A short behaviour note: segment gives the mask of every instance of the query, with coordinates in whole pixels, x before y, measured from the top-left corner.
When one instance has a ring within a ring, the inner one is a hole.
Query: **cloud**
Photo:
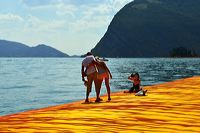
[[[104,13],[108,14],[107,13],[113,14],[117,13],[120,9],[128,3],[134,0],[91,0],[93,1],[87,0],[60,0],[59,3],[63,5],[60,9],[62,9],[62,11],[66,11],[64,10],[67,9],[67,8],[64,8],[65,6],[68,7],[70,4],[70,8],[71,7],[73,6],[74,7],[69,9],[69,7],[68,10],[69,11],[71,9],[71,12],[73,9],[73,13],[74,12],[78,10],[74,10],[75,8],[79,10],[79,13],[84,12],[88,10],[91,10],[95,12],[97,11],[101,14]],[[62,8],[63,6],[63,9]],[[94,10],[95,9],[97,10]]]
[[[108,2],[103,1],[99,2],[96,1],[98,0],[86,4],[82,2],[81,5],[76,6],[74,2],[70,4],[62,3],[61,5],[57,6],[57,15],[61,15],[65,16],[66,15],[70,15],[74,17],[74,19],[69,22],[70,28],[76,31],[85,31],[98,30],[105,29],[105,27],[107,27],[112,19],[115,13],[125,5],[122,4],[126,4],[127,1],[111,1],[105,0]]]
[[[91,8],[100,5],[107,5],[107,8],[111,8],[116,11],[117,11],[121,8],[126,4],[134,0],[91,0],[93,1],[89,0],[21,0],[23,4],[24,4],[30,8],[35,9],[35,8],[39,8],[54,7],[52,6],[57,7],[55,6],[65,9],[74,11],[77,11],[73,9],[77,8],[76,9],[82,6],[88,6],[86,7]],[[66,11],[64,10],[63,10],[64,12]],[[74,8],[71,8],[72,7]]]
[[[26,6],[33,7],[42,6],[46,6],[58,4],[62,3],[67,5],[69,4],[76,5],[80,5],[78,6],[83,5],[88,5],[97,4],[104,3],[109,0],[22,0],[20,1],[26,5]]]
[[[70,4],[66,5],[67,4],[59,3],[61,4],[57,4],[55,8],[56,8],[56,14],[60,16],[70,15],[74,17],[75,17],[75,13],[78,11],[78,7],[74,5]]]
[[[99,28],[99,30],[104,29],[104,26],[108,25],[110,21],[110,17],[108,15],[107,17],[103,16],[85,16],[75,22],[72,22],[70,25],[71,28],[77,32],[77,31],[80,32],[80,31],[85,32],[90,31],[88,32],[94,31],[96,32]]]
[[[21,0],[22,3],[29,7],[38,7],[51,5],[56,3],[60,1],[58,0]]]
[[[17,22],[21,21],[25,21],[24,20],[21,16],[9,13],[5,14],[0,14],[0,21],[11,21],[16,22],[17,20]]]
[[[107,27],[109,23],[112,19],[115,14],[124,6],[128,3],[134,0],[95,0],[91,1],[87,0],[66,0],[68,1],[63,0],[62,2],[62,6],[57,6],[57,13],[60,15],[69,15],[69,14],[76,18],[75,21],[71,22],[73,26],[72,27],[78,31],[84,30],[88,30],[98,28]]]
[[[118,11],[124,6],[128,3],[134,1],[132,0],[109,0],[110,4],[110,6],[111,4],[113,9],[116,13]]]
[[[40,20],[37,18],[33,17],[29,17],[28,21],[29,23],[27,26],[34,30],[47,31],[53,29],[59,28],[60,27],[67,28],[71,31],[74,32],[101,31],[105,32],[107,26],[108,26],[112,19],[114,15],[115,14],[126,4],[132,1],[133,0],[91,0],[93,1],[87,0],[22,0],[22,1],[25,5],[30,7],[31,10],[36,11],[38,10],[43,12],[48,9],[54,11],[59,18],[57,20],[55,15],[52,21]],[[60,21],[60,19],[61,18],[64,20]]]
[[[35,16],[31,15],[30,14],[25,24],[25,30],[37,32],[49,32],[58,30],[62,29],[66,27],[66,21],[64,20],[53,20],[51,21],[43,20]]]
[[[133,0],[20,0],[20,4],[21,8],[13,9],[14,13],[15,11],[22,12],[23,18],[20,16],[12,14],[0,14],[0,23],[2,20],[11,21],[23,21],[22,23],[18,23],[14,26],[12,23],[12,28],[6,28],[11,27],[10,22],[3,24],[5,25],[0,26],[1,30],[0,34],[6,33],[7,30],[10,35],[5,35],[1,37],[13,40],[18,40],[21,42],[27,42],[28,44],[47,43],[52,44],[53,47],[61,49],[69,54],[84,53],[94,47],[94,46],[101,38],[107,29],[108,26],[115,14],[124,6]],[[1,29],[6,29],[5,32]],[[84,49],[82,48],[84,44]]]

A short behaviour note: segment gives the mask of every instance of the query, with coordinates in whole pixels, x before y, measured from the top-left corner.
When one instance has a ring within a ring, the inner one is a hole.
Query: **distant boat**
[[[102,60],[105,61],[110,61],[104,57],[103,58]]]
[[[95,58],[100,61],[107,61],[109,60],[103,57],[103,58],[98,57],[97,55]]]

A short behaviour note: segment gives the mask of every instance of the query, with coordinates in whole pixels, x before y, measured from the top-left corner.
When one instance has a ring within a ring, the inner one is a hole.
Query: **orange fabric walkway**
[[[7,116],[0,117],[0,133],[14,132],[21,133],[29,132],[40,133],[71,133],[78,132],[76,133],[86,132],[91,133],[95,132],[100,133],[111,132],[120,132],[124,133],[128,132],[137,133],[150,133],[148,132],[157,133],[174,133],[193,132],[200,133],[200,77],[193,77],[191,78],[184,79],[158,85],[144,87],[149,90],[148,92],[148,96],[141,97],[130,94],[124,94],[121,92],[112,94],[112,101],[110,102],[95,103],[89,104],[81,104],[83,101],[51,107],[30,111],[20,113]],[[101,97],[106,101],[107,97]]]

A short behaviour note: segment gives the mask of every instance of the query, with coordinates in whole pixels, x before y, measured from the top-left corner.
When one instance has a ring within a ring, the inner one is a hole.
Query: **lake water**
[[[85,97],[85,87],[81,79],[81,66],[82,58],[0,58],[0,115],[5,115],[19,112],[29,110],[61,104],[79,100],[83,100]],[[167,58],[127,58],[129,59],[121,58],[111,58],[106,64],[110,69],[113,75],[113,79],[111,81],[111,88],[112,92],[118,91],[130,88],[132,84],[126,78],[133,72],[139,72],[141,77],[142,83],[143,86],[156,84],[165,82],[177,79],[200,75],[200,59],[194,58],[175,59]],[[101,95],[106,93],[105,86],[103,86]],[[95,92],[93,87],[91,96],[95,96]]]

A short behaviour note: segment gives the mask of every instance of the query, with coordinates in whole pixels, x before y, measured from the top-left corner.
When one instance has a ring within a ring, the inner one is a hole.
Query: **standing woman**
[[[96,60],[98,63],[99,64],[96,64],[98,72],[97,75],[97,80],[99,88],[98,93],[99,95],[100,93],[100,91],[103,80],[105,81],[105,83],[107,91],[108,97],[108,101],[112,100],[111,99],[110,92],[110,85],[109,80],[112,79],[112,75],[110,71],[104,62],[97,57]],[[99,101],[95,101],[98,102],[102,101],[101,100],[100,98]]]

